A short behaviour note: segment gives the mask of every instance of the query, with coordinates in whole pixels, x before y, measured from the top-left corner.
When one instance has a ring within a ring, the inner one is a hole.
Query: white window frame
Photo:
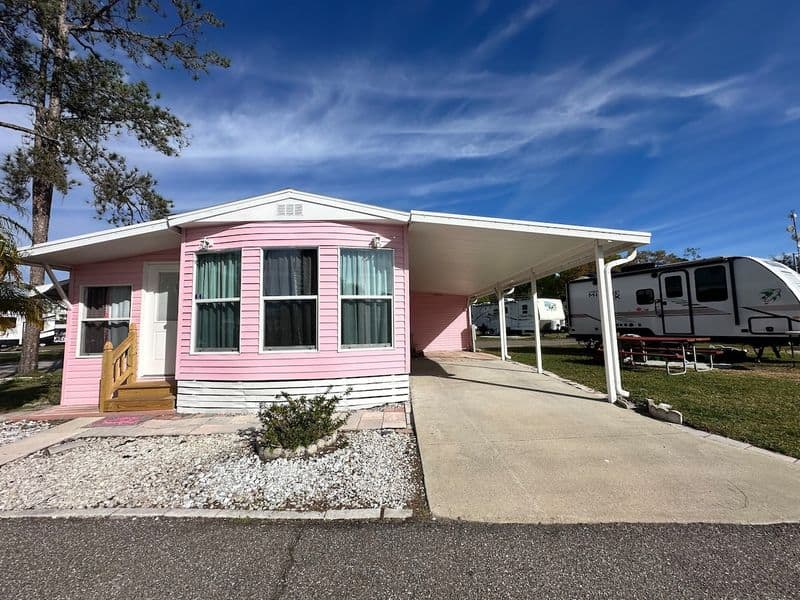
[[[191,344],[190,354],[206,356],[211,355],[236,355],[241,353],[242,341],[241,333],[242,321],[242,275],[244,259],[244,248],[227,248],[210,251],[199,251],[194,253],[194,261],[192,275],[193,282],[192,297],[192,321]],[[212,303],[214,302],[238,302],[239,308],[239,340],[238,349],[234,350],[197,350],[196,346],[197,320],[197,304]],[[196,299],[197,292],[196,289],[198,277],[198,259],[200,255],[234,253],[239,251],[240,257],[240,270],[239,293],[237,297],[226,298]]]
[[[260,301],[259,354],[271,354],[287,352],[294,353],[319,353],[320,325],[320,304],[319,300],[320,292],[320,248],[316,246],[269,246],[260,248],[260,272],[259,291]],[[315,250],[317,254],[317,295],[290,296],[268,296],[264,294],[264,279],[265,257],[266,252],[272,250]],[[314,347],[296,346],[285,346],[269,347],[265,346],[266,318],[266,308],[265,303],[269,301],[292,300],[311,300],[315,300],[316,320],[316,338]]]
[[[390,351],[395,349],[396,330],[394,309],[396,288],[395,275],[395,250],[391,248],[370,248],[346,246],[337,248],[337,279],[338,309],[337,330],[338,348],[339,352],[378,351]],[[341,250],[369,250],[377,252],[391,252],[392,278],[392,295],[346,295],[341,293]],[[379,344],[347,345],[342,344],[342,318],[343,312],[342,308],[344,300],[386,300],[390,300],[390,344],[386,345]]]
[[[77,336],[77,341],[75,354],[77,358],[97,358],[102,356],[102,351],[98,353],[82,353],[83,340],[84,338],[82,325],[86,322],[123,322],[127,321],[130,331],[130,324],[132,320],[133,302],[133,285],[129,283],[122,283],[118,284],[93,284],[80,286],[80,292],[78,311]],[[99,288],[102,287],[125,287],[129,288],[130,292],[131,314],[126,318],[90,318],[86,317],[86,295],[89,288]]]

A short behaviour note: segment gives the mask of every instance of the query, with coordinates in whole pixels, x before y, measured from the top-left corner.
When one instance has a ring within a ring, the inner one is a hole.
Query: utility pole
[[[787,228],[787,230],[790,234],[791,238],[796,244],[795,252],[793,252],[795,270],[800,274],[800,232],[797,227],[797,212],[792,209],[788,215],[788,217],[792,223]]]

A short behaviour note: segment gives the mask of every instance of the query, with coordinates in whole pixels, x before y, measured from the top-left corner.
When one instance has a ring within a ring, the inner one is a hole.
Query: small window
[[[698,268],[694,271],[695,291],[697,301],[702,302],[716,302],[728,300],[727,280],[725,267],[721,265]]]
[[[239,350],[240,326],[240,305],[241,251],[202,253],[197,255],[194,298],[196,315],[195,316],[194,349],[198,352],[234,352]]]
[[[679,274],[674,276],[667,276],[664,280],[666,298],[678,298],[684,296],[683,289],[683,278]]]
[[[527,315],[528,313],[528,305],[524,304],[521,307],[521,311],[523,315]]]
[[[318,267],[318,253],[316,249],[265,249],[264,254],[263,275],[264,332],[263,347],[268,350],[291,349],[315,349],[317,345]]]
[[[653,304],[655,296],[654,290],[650,288],[640,289],[636,291],[636,301],[638,305],[646,305]]]
[[[392,343],[393,305],[393,251],[389,249],[364,250],[360,249],[341,249],[340,254],[340,283],[341,347],[346,348],[369,347],[390,347]]]
[[[131,304],[131,286],[97,286],[88,287],[83,290],[79,351],[81,356],[88,356],[102,354],[105,343],[110,341],[114,348],[127,338],[129,331]]]

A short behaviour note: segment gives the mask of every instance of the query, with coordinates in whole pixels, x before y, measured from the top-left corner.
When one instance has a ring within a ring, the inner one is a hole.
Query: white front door
[[[141,335],[139,347],[139,374],[143,376],[164,376],[173,375],[175,370],[177,335],[179,268],[178,263],[159,263],[145,265],[140,331]]]

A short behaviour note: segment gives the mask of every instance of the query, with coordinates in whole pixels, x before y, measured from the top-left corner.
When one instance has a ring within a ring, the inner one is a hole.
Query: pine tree
[[[131,71],[156,65],[166,68],[182,68],[196,78],[213,66],[227,67],[227,59],[214,52],[203,52],[197,47],[204,29],[223,25],[212,13],[203,10],[200,2],[189,0],[3,0],[0,4],[0,92],[10,96],[0,98],[0,108],[24,119],[0,118],[0,126],[21,133],[21,143],[2,162],[3,179],[0,183],[0,202],[31,209],[31,237],[34,245],[48,240],[54,191],[64,195],[82,178],[91,185],[96,215],[118,226],[165,216],[172,204],[157,192],[154,176],[129,165],[124,156],[114,150],[114,140],[122,135],[135,138],[141,146],[173,157],[187,144],[186,123],[158,104],[159,98],[144,81],[137,81]],[[19,373],[26,373],[37,369],[39,329],[33,325],[25,330]],[[31,267],[29,280],[32,287],[45,282],[42,267]]]

